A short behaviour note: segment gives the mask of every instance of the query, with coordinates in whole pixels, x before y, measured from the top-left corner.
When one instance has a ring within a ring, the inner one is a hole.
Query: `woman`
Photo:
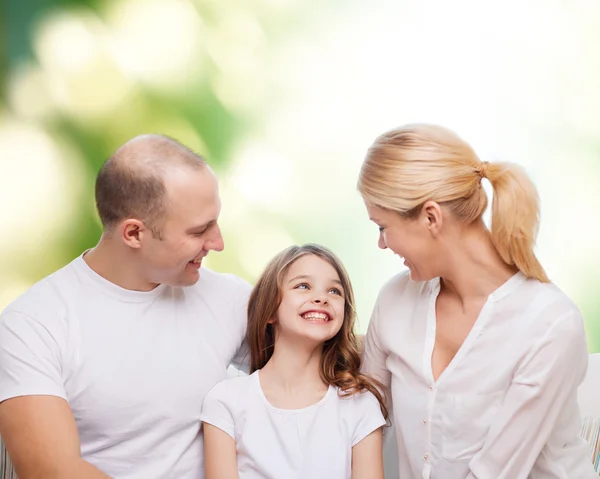
[[[595,477],[584,443],[578,436],[580,422],[576,391],[584,376],[588,359],[583,321],[577,308],[548,278],[532,249],[538,227],[539,207],[535,188],[523,170],[514,164],[481,162],[470,146],[452,132],[436,125],[409,125],[381,135],[369,149],[357,183],[371,220],[380,227],[379,248],[388,248],[403,259],[409,271],[392,278],[380,291],[365,341],[364,368],[391,389],[399,458],[400,478],[471,479],[574,479]],[[493,187],[491,232],[481,218],[489,202],[481,182],[485,177]]]
[[[251,376],[226,380],[216,385],[205,398],[201,417],[204,424],[205,469],[207,479],[383,479],[381,432],[387,413],[377,384],[360,372],[360,357],[354,331],[354,304],[351,284],[343,266],[335,255],[321,246],[310,244],[287,248],[272,260],[255,286],[249,301],[247,338],[251,356]]]

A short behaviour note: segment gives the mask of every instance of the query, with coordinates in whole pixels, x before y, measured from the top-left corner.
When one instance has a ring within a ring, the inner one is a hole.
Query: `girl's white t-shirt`
[[[306,408],[294,410],[279,409],[270,404],[263,393],[257,371],[249,376],[232,378],[218,383],[207,395],[203,404],[201,420],[222,430],[236,441],[239,479],[349,479],[351,475],[352,448],[372,432],[386,424],[378,402],[373,394],[367,392],[355,394],[347,398],[340,397],[338,388],[330,386],[324,397],[317,403]]]

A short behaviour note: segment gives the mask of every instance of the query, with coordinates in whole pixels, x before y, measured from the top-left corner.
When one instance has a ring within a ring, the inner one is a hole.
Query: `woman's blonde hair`
[[[361,358],[358,340],[353,329],[356,317],[353,291],[349,277],[343,265],[334,253],[320,245],[306,244],[301,246],[291,246],[278,254],[269,263],[254,287],[249,299],[248,310],[247,342],[250,353],[251,364],[250,371],[253,372],[264,367],[272,356],[274,351],[276,336],[275,326],[271,321],[278,309],[282,299],[282,285],[288,270],[295,261],[307,255],[315,255],[330,264],[335,270],[340,280],[344,296],[344,316],[342,325],[338,333],[324,344],[320,364],[320,376],[325,383],[339,388],[343,397],[366,391],[370,392],[378,399],[384,418],[388,418],[384,395],[385,388],[382,384],[360,372]]]
[[[525,276],[549,283],[547,275],[534,253],[533,249],[539,225],[539,198],[535,187],[523,169],[515,164],[482,162],[471,147],[453,132],[440,126],[423,124],[411,124],[392,130],[378,137],[369,149],[359,175],[358,189],[367,204],[398,212],[404,218],[417,218],[425,202],[431,200],[445,206],[459,219],[467,223],[480,220],[488,205],[487,196],[480,181],[487,177],[494,190],[492,205],[491,239],[502,259],[509,265],[515,265]]]

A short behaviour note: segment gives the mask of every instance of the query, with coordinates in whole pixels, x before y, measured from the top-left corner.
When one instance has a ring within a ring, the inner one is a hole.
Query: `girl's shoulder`
[[[380,404],[374,395],[368,391],[364,391],[347,396],[343,396],[338,395],[342,421],[347,424],[351,433],[351,445],[354,446],[373,431],[386,425],[386,421],[383,415]]]
[[[380,411],[380,404],[376,397],[370,391],[364,391],[348,394],[336,386],[337,398],[341,407],[353,411],[358,411],[367,412],[370,410]]]
[[[251,389],[254,381],[253,375],[247,375],[241,372],[239,376],[237,376],[228,378],[217,383],[211,388],[205,397],[204,402],[214,401],[225,402],[234,401],[241,397],[247,397],[247,396]]]

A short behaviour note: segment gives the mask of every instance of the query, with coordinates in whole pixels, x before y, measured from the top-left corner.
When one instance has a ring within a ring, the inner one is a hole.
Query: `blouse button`
[[[424,456],[424,460],[427,461],[428,457],[428,454],[425,454]]]
[[[427,419],[423,419],[423,423],[426,424],[427,423]]]

